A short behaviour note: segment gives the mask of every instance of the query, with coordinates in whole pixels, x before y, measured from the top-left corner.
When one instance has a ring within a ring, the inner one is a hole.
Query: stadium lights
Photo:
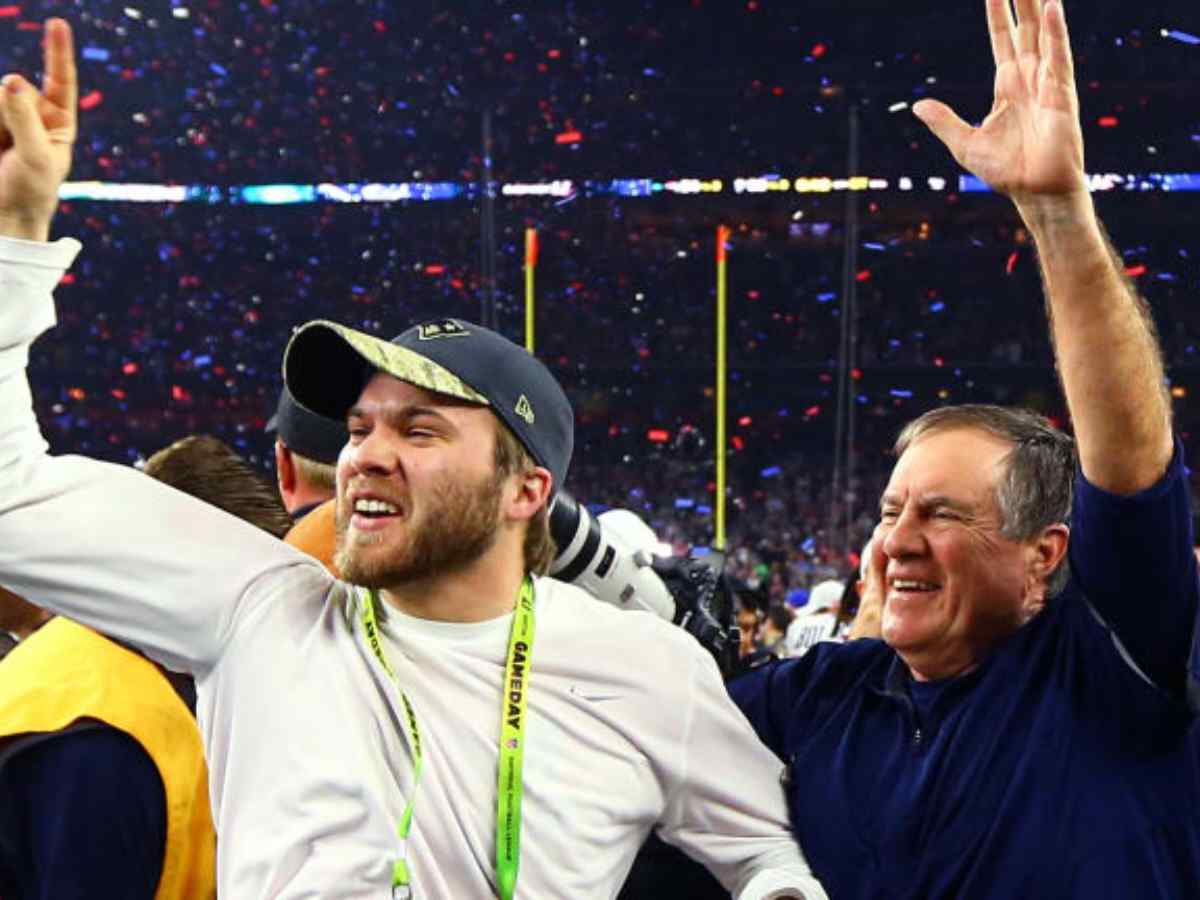
[[[482,188],[475,182],[268,184],[231,187],[79,181],[65,183],[60,189],[61,200],[108,202],[287,205],[319,202],[356,203],[426,202],[476,198]],[[502,197],[563,199],[577,194],[645,198],[666,194],[677,196],[754,195],[800,193],[911,191],[984,193],[992,191],[983,181],[970,175],[885,178],[858,175],[846,178],[823,176],[771,176],[738,177],[731,180],[691,178],[671,179],[632,178],[575,182],[563,179],[546,182],[508,182],[498,185]],[[1148,173],[1093,173],[1087,178],[1091,192],[1200,192],[1200,173]]]

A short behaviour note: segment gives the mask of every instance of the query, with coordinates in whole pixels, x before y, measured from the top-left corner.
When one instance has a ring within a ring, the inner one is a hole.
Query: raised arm
[[[1059,369],[1074,425],[1083,472],[1091,484],[1118,495],[1131,495],[1156,483],[1165,472],[1172,455],[1170,408],[1165,392],[1161,355],[1150,314],[1127,277],[1096,215],[1087,186],[1071,49],[1061,0],[1016,0],[1016,22],[1006,0],[986,0],[988,24],[996,67],[993,109],[979,127],[971,127],[945,104],[927,99],[914,105],[914,113],[940,138],[962,166],[1013,199],[1038,248]]]
[[[68,616],[142,650],[170,667],[200,674],[212,667],[244,615],[261,602],[320,602],[331,581],[305,557],[256,528],[131,469],[76,457],[49,458],[35,417],[25,369],[31,343],[56,319],[51,292],[80,247],[74,240],[46,241],[60,186],[69,169],[75,132],[75,71],[70,27],[62,20],[52,20],[46,25],[45,80],[40,92],[19,75],[6,75],[0,84],[0,583],[42,607]],[[266,578],[268,572],[285,568],[298,570]]]

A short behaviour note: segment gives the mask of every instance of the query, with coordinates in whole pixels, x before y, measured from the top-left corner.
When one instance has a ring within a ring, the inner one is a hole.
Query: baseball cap
[[[276,433],[283,444],[301,456],[329,465],[336,465],[341,450],[348,441],[348,431],[343,419],[333,419],[317,415],[297,402],[285,385],[280,395],[275,414],[267,421],[266,432]]]
[[[527,351],[490,329],[457,319],[442,319],[417,324],[389,341],[322,319],[305,324],[293,334],[284,355],[284,381],[294,398],[310,411],[328,418],[343,419],[375,372],[382,372],[430,391],[489,407],[519,440],[535,461],[552,473],[554,492],[563,484],[573,449],[573,412],[564,391],[545,366]]]
[[[810,590],[808,602],[801,612],[802,614],[811,615],[827,610],[840,604],[841,598],[844,591],[844,585],[839,581],[830,579],[819,582]]]

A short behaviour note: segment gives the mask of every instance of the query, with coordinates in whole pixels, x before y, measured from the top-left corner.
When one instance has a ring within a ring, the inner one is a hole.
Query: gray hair
[[[933,433],[957,429],[971,429],[983,431],[1011,444],[1012,448],[1004,460],[1004,470],[996,485],[995,498],[1001,517],[1001,535],[1011,540],[1021,541],[1034,537],[1050,525],[1068,522],[1070,518],[1077,456],[1073,438],[1056,428],[1044,417],[1032,410],[981,404],[969,404],[934,408],[906,425],[895,442],[894,451],[897,457],[918,440]],[[1055,596],[1065,587],[1069,574],[1066,555],[1047,581],[1047,597]]]

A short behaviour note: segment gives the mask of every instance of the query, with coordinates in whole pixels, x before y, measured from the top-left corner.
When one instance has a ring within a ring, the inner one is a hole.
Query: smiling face
[[[1065,526],[1055,526],[1023,542],[1003,537],[1001,514],[995,497],[1012,444],[979,429],[956,428],[923,435],[908,447],[898,461],[881,502],[881,522],[876,532],[876,562],[887,566],[881,637],[900,654],[919,681],[963,674],[976,666],[996,643],[1011,634],[1043,608],[1047,577],[1066,549]]]
[[[337,547],[335,562],[346,581],[374,588],[391,588],[463,569],[483,556],[494,545],[499,527],[503,479],[494,468],[495,418],[487,409],[430,392],[384,374],[374,375],[348,416],[350,440],[339,458],[337,484]]]

